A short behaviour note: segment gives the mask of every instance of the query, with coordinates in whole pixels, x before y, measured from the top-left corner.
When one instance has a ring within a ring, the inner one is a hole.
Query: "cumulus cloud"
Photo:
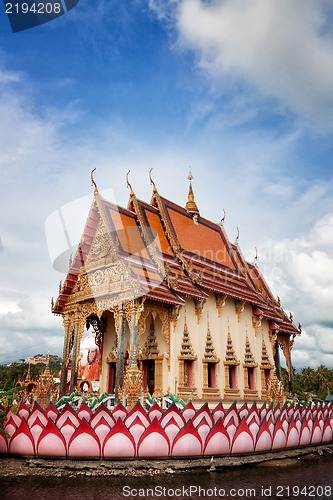
[[[275,98],[279,104],[312,123],[324,128],[333,126],[333,46],[332,29],[327,21],[333,16],[333,8],[328,1],[303,0],[301,10],[298,2],[294,0],[254,0],[250,2],[246,0],[205,1],[201,0],[183,0],[164,2],[149,0],[150,7],[160,19],[172,19],[178,34],[178,46],[195,52],[197,66],[219,84],[222,94],[224,86],[231,87],[246,83],[253,89],[252,99],[258,99],[258,93],[265,97]]]
[[[292,312],[296,323],[300,321],[303,327],[302,335],[295,345],[293,353],[293,362],[296,367],[301,367],[308,364],[314,367],[322,363],[327,363],[330,367],[333,357],[333,315],[332,308],[333,286],[333,252],[331,243],[333,226],[333,214],[329,213],[317,220],[307,237],[285,239],[281,241],[270,242],[266,241],[266,248],[270,245],[266,255],[263,251],[264,265],[275,271],[268,274],[268,280],[271,287],[282,299],[282,306]]]
[[[63,341],[63,332],[61,323],[58,318],[52,316],[50,312],[50,303],[47,296],[39,293],[33,286],[29,289],[29,293],[23,293],[6,289],[0,290],[0,321],[1,325],[0,336],[0,342],[2,347],[0,355],[0,364],[33,355],[37,352],[41,352],[46,353],[47,351],[56,352],[60,354]]]

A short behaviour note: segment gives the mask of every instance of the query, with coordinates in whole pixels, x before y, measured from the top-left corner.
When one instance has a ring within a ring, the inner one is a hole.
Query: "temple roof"
[[[79,275],[89,268],[95,269],[93,259],[95,248],[103,236],[107,244],[108,252],[113,255],[112,265],[116,265],[122,279],[131,284],[137,296],[171,305],[183,305],[186,297],[201,300],[207,299],[209,293],[226,296],[252,305],[264,318],[277,324],[279,331],[292,335],[300,333],[274,297],[256,264],[249,264],[244,258],[238,245],[230,242],[223,227],[202,217],[196,207],[190,176],[189,200],[184,208],[160,196],[154,183],[153,195],[150,204],[137,199],[130,185],[130,200],[126,209],[104,199],[95,186],[94,197],[80,242],[65,281],[60,290],[59,296],[53,307],[53,313],[62,314],[65,306],[78,286]],[[104,288],[105,295],[111,292]],[[90,297],[94,297],[93,289]]]

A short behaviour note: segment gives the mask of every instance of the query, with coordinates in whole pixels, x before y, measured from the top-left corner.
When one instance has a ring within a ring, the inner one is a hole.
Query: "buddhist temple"
[[[285,366],[292,386],[291,352],[296,335],[301,334],[301,328],[294,325],[291,315],[287,315],[270,290],[259,269],[256,258],[253,264],[246,261],[240,249],[238,238],[234,244],[228,238],[223,223],[216,223],[204,218],[197,205],[192,184],[193,176],[189,174],[188,194],[181,206],[165,198],[159,192],[149,172],[152,194],[149,204],[137,198],[127,177],[129,201],[126,209],[102,198],[93,177],[94,197],[76,253],[70,261],[67,277],[60,286],[58,299],[52,302],[52,312],[62,317],[65,332],[61,386],[61,395],[78,390],[92,390],[115,395],[117,400],[133,406],[139,397],[149,395],[158,401],[166,393],[201,406],[205,402],[216,405],[218,401],[265,401],[281,383],[280,355],[285,356]]]

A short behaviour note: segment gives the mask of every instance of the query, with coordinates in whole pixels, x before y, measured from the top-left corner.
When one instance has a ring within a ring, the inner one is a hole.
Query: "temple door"
[[[108,384],[108,391],[106,391],[110,394],[114,394],[115,392],[115,384],[116,366],[116,362],[110,362],[109,365]]]
[[[143,384],[144,388],[148,387],[149,393],[152,396],[155,390],[155,361],[153,360],[144,360],[142,364],[143,374]]]

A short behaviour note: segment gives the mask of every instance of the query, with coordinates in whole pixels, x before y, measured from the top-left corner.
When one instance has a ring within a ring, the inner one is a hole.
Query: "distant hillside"
[[[29,371],[31,380],[37,379],[41,373],[45,370],[48,355],[38,354],[33,357],[11,363],[8,365],[0,365],[0,390],[8,390],[16,386],[18,381],[24,381]],[[57,377],[62,366],[62,358],[56,355],[49,354],[49,367],[51,372]]]

